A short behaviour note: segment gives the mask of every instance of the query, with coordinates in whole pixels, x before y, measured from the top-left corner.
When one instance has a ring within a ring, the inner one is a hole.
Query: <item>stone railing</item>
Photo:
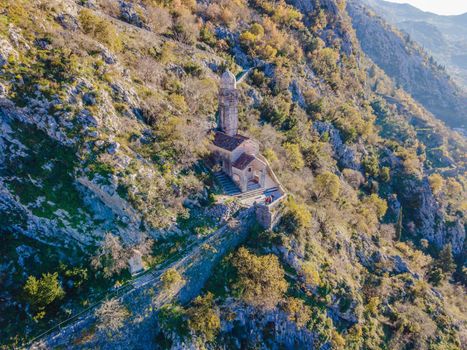
[[[275,181],[279,188],[282,195],[284,195],[286,192],[284,188],[272,169],[271,165],[270,164],[266,158],[260,154],[259,155],[258,153],[257,158],[264,162],[267,166],[268,172],[272,179]]]
[[[286,191],[272,169],[271,165],[265,157],[260,154],[259,153],[257,157],[267,165],[268,172],[272,179],[276,183],[280,193],[280,197],[276,199],[272,202],[267,204],[256,204],[256,218],[259,224],[266,229],[272,229],[277,222],[280,217],[281,209],[281,204],[287,196]]]

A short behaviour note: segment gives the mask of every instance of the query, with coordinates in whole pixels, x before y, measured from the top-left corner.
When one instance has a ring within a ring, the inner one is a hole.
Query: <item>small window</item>
[[[249,169],[248,167],[248,172],[251,172],[252,171],[251,166]]]

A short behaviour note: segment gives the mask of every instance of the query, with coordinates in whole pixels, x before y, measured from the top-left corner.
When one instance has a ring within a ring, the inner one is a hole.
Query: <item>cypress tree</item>
[[[402,220],[403,216],[402,212],[402,208],[401,206],[399,211],[398,218],[396,225],[396,238],[399,242],[400,241],[402,233]]]
[[[450,243],[443,247],[439,254],[437,264],[436,264],[438,268],[439,268],[444,271],[443,272],[447,273],[451,273],[455,271],[456,266],[452,253],[452,247]]]

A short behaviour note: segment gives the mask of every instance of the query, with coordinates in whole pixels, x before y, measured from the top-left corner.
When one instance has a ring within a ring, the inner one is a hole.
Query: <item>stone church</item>
[[[239,94],[236,86],[237,82],[235,76],[228,70],[222,74],[219,95],[218,123],[217,128],[214,132],[214,138],[211,149],[215,165],[221,169],[222,173],[229,177],[238,188],[241,193],[254,191],[257,193],[264,188],[264,192],[261,199],[271,201],[282,196],[283,192],[275,176],[269,166],[267,161],[259,152],[259,145],[256,141],[249,138],[238,133],[238,104]]]

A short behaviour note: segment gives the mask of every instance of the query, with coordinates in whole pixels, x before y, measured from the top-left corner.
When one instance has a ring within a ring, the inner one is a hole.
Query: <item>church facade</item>
[[[238,187],[241,192],[245,192],[266,187],[267,164],[259,156],[259,146],[257,142],[249,138],[238,133],[238,92],[236,88],[236,78],[229,70],[222,74],[219,95],[218,127],[214,134],[214,139],[211,147],[215,162],[232,180]]]
[[[227,71],[222,74],[219,95],[219,101],[217,127],[214,131],[213,140],[211,144],[211,164],[215,170],[214,174],[222,186],[225,194],[239,197],[242,204],[248,206],[254,205],[258,223],[267,229],[272,228],[279,218],[283,207],[282,202],[286,197],[286,193],[267,161],[260,153],[260,148],[257,141],[238,133],[238,105],[239,95],[235,76],[231,72]]]

